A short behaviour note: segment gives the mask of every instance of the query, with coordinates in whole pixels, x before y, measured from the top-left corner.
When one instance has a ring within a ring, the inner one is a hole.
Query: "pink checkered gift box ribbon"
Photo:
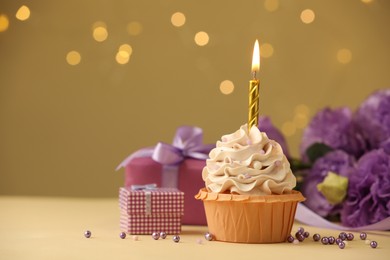
[[[181,219],[184,212],[184,193],[174,188],[158,188],[134,190],[130,187],[121,187],[119,193],[119,205],[121,210],[120,225],[121,230],[131,234],[150,234],[153,232],[163,231],[169,234],[178,234],[181,230]]]

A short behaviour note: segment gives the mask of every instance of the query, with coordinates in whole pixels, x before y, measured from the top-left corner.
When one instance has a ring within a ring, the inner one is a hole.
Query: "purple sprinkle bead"
[[[154,240],[158,240],[160,236],[161,235],[157,232],[153,232],[152,235],[152,237]]]
[[[305,238],[303,234],[298,232],[295,234],[296,239],[300,242],[303,242]]]
[[[289,243],[293,243],[294,241],[294,237],[290,235],[289,235],[287,239],[287,240]]]
[[[342,240],[338,245],[340,249],[344,249],[345,248],[345,244]]]
[[[341,232],[339,235],[339,238],[343,240],[343,241],[347,239],[347,234],[345,232]]]
[[[321,241],[322,243],[322,244],[326,245],[330,242],[329,241],[328,237],[322,237]]]
[[[317,240],[318,242],[321,238],[320,234],[317,233],[313,235],[313,240],[317,242]]]
[[[361,232],[360,235],[360,239],[362,240],[366,240],[367,236],[368,235],[364,232]]]
[[[307,238],[310,236],[310,233],[306,231],[303,233],[303,235],[306,239]]]
[[[329,239],[328,240],[329,244],[334,244],[336,240],[335,237],[331,236],[327,238]]]
[[[297,231],[297,233],[303,233],[305,231],[303,227],[299,227]]]
[[[173,238],[172,238],[175,243],[178,243],[180,240],[180,236],[176,235],[174,235]]]
[[[164,239],[167,237],[167,233],[165,232],[160,232],[160,236],[163,240]]]
[[[336,238],[335,242],[336,242],[337,245],[342,242],[344,241],[340,238]]]
[[[348,233],[347,235],[347,239],[348,241],[352,241],[354,239],[354,235],[352,233]]]
[[[119,235],[119,236],[121,239],[125,239],[126,237],[126,233],[125,232],[121,232]]]
[[[207,241],[212,241],[213,239],[213,235],[211,233],[207,232],[207,234],[206,232],[204,236]]]
[[[88,230],[84,232],[84,236],[87,238],[90,238],[91,236],[91,231]]]
[[[378,244],[376,241],[371,241],[370,245],[372,249],[373,248],[376,248]]]

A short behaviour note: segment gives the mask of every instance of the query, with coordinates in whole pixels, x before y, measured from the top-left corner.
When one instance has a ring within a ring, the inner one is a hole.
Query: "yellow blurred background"
[[[140,148],[153,145],[160,141],[171,142],[176,128],[181,125],[195,125],[203,128],[205,143],[214,143],[221,135],[233,132],[246,122],[248,114],[248,85],[254,39],[259,39],[261,48],[260,91],[260,113],[271,117],[272,121],[286,135],[291,153],[296,157],[303,129],[318,110],[326,106],[334,107],[347,106],[355,109],[373,90],[390,87],[390,35],[387,28],[390,23],[390,1],[382,0],[321,0],[182,1],[176,0],[142,1],[76,0],[60,1],[4,0],[0,5],[0,194],[105,197],[117,196],[118,188],[123,182],[123,170],[115,173],[115,168],[126,156]]]

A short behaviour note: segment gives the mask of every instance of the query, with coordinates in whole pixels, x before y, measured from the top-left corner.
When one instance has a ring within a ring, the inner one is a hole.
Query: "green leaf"
[[[318,191],[322,193],[323,195],[331,205],[336,205],[342,202],[345,198],[347,194],[348,184],[348,178],[346,177],[341,176],[333,172],[329,172],[323,181],[323,182],[319,183],[317,186]]]
[[[291,157],[287,159],[289,160],[291,170],[294,172],[302,170],[309,169],[313,166],[312,165],[308,163],[306,163],[298,159],[296,159]]]
[[[314,143],[306,150],[306,154],[308,157],[311,163],[313,163],[319,158],[323,156],[329,152],[333,150],[333,149],[325,144],[321,143]]]

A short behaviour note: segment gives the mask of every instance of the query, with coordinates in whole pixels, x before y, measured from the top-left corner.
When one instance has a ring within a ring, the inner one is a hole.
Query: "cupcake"
[[[294,220],[297,203],[305,200],[301,193],[293,190],[296,184],[296,179],[291,170],[290,165],[280,145],[267,137],[266,133],[262,132],[254,125],[248,133],[247,125],[242,125],[239,130],[232,134],[222,136],[221,141],[217,141],[216,147],[211,152],[202,173],[202,177],[205,182],[205,188],[201,189],[195,197],[204,202],[209,232],[213,234],[215,240],[228,242],[249,243],[269,243],[284,242],[290,234]]]

